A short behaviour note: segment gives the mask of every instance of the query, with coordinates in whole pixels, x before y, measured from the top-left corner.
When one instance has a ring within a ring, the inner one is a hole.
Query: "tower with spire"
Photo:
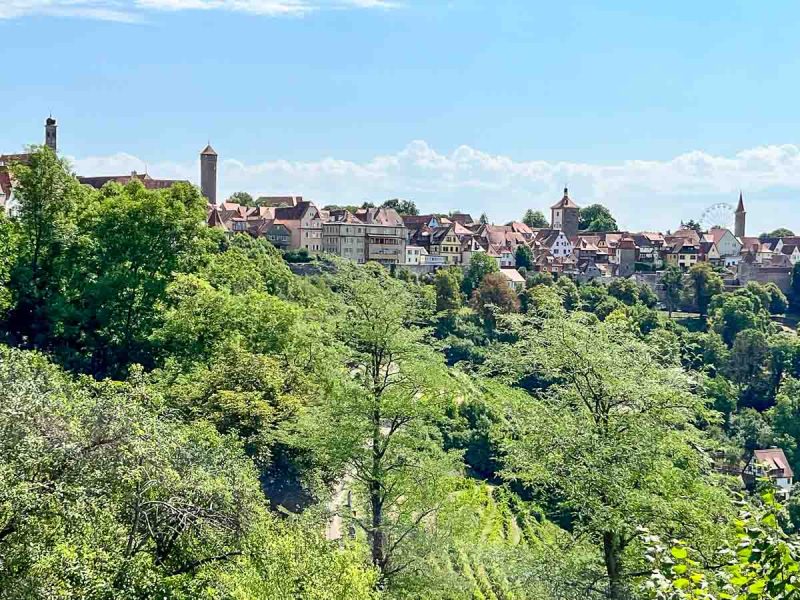
[[[218,156],[209,143],[200,155],[200,172],[201,192],[210,204],[216,205],[217,201],[217,160]]]
[[[735,213],[735,236],[741,239],[745,237],[746,233],[746,213],[743,202],[743,196],[741,190],[740,192],[739,201]]]
[[[551,207],[551,228],[555,230],[560,230],[569,238],[573,238],[578,235],[580,209],[568,195],[568,188],[565,186],[563,198]]]
[[[55,154],[57,151],[57,126],[56,121],[51,115],[46,119],[45,128],[45,145],[51,149]]]

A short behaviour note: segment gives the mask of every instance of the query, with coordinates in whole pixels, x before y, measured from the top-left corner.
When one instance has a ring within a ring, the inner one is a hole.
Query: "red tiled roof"
[[[778,448],[769,448],[771,449],[755,450],[754,452],[755,458],[759,464],[764,465],[770,471],[774,471],[778,470],[782,471],[782,476],[789,478],[793,477],[793,472],[782,449]]]
[[[557,209],[568,208],[579,209],[578,205],[571,200],[568,195],[568,188],[564,187],[564,195],[562,199],[551,207],[551,209]]]

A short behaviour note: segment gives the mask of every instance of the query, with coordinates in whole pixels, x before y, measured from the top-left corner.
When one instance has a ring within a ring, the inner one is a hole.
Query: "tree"
[[[753,299],[742,295],[724,293],[715,297],[712,303],[711,314],[711,324],[714,330],[721,335],[726,344],[732,346],[737,335],[745,329],[764,328],[763,309]]]
[[[787,520],[785,512],[770,493],[766,493],[758,500],[743,508],[738,518],[733,521],[735,543],[727,543],[711,556],[678,539],[666,545],[660,536],[644,531],[642,536],[646,547],[646,563],[652,566],[650,577],[642,587],[647,598],[673,600],[712,600],[716,598],[793,600],[798,597],[796,575],[800,567],[800,546],[794,536],[788,534],[784,529]]]
[[[524,268],[530,271],[533,267],[533,254],[530,248],[527,245],[521,244],[517,246],[515,253],[515,263],[517,268]]]
[[[771,409],[770,414],[774,436],[774,441],[785,450],[788,459],[792,467],[800,469],[800,381],[793,378],[788,378],[783,381],[778,393],[775,406]]]
[[[792,270],[790,295],[789,299],[792,307],[796,310],[800,307],[800,262],[796,262],[793,266]]]
[[[778,286],[773,282],[769,282],[764,286],[769,294],[770,298],[769,305],[766,307],[772,315],[784,314],[788,308],[788,300]]]
[[[295,524],[281,525],[268,513],[252,461],[243,454],[236,435],[222,435],[204,419],[183,421],[164,409],[163,400],[137,370],[129,382],[97,382],[88,378],[73,379],[38,354],[0,347],[0,484],[0,588],[2,597],[50,597],[134,600],[138,598],[258,597],[270,600],[297,597],[331,600],[319,588],[362,600],[373,599],[374,574],[351,549],[336,550],[313,533],[309,522],[302,531]]]
[[[383,203],[382,207],[395,209],[400,215],[418,215],[419,211],[414,202],[409,200],[391,199]]]
[[[793,237],[795,236],[794,232],[786,228],[779,228],[771,232],[760,234],[759,239],[763,241],[770,238],[776,238]]]
[[[481,213],[481,214],[479,218],[479,223],[485,225],[489,223],[488,218],[485,212]]]
[[[661,283],[664,288],[665,303],[667,307],[670,319],[672,317],[672,313],[679,304],[684,287],[684,277],[679,267],[671,264],[667,266],[661,278]]]
[[[638,570],[628,551],[637,538],[637,527],[645,526],[674,535],[696,535],[701,531],[713,531],[715,515],[728,511],[725,492],[710,485],[702,477],[704,458],[693,448],[699,434],[692,425],[703,412],[703,400],[691,394],[691,382],[675,363],[666,365],[655,352],[631,333],[612,324],[589,324],[577,312],[575,316],[547,319],[536,327],[522,325],[512,330],[519,341],[506,351],[499,351],[488,364],[486,374],[512,384],[535,373],[552,383],[538,396],[512,395],[513,419],[501,443],[506,456],[506,475],[534,497],[549,495],[556,508],[567,516],[577,535],[589,537],[603,561],[609,598],[626,598],[630,580]]]
[[[256,203],[252,196],[248,193],[243,191],[233,193],[226,201],[238,204],[242,206],[248,207],[252,207],[256,206]]]
[[[762,332],[754,329],[745,329],[736,336],[731,352],[728,370],[731,379],[743,389],[741,396],[741,404],[764,410],[772,404],[772,398],[768,397],[767,393],[770,387],[769,368],[770,349],[766,335]]]
[[[369,265],[341,271],[336,281],[342,291],[345,314],[337,323],[337,336],[344,347],[344,361],[351,376],[340,380],[328,396],[308,414],[308,423],[303,434],[322,461],[338,474],[344,487],[352,490],[357,511],[343,515],[365,533],[369,545],[372,564],[378,569],[384,585],[405,568],[424,560],[425,556],[419,545],[428,533],[426,525],[448,499],[448,492],[459,467],[457,457],[443,450],[438,432],[433,423],[442,416],[445,402],[455,389],[444,368],[441,357],[424,340],[425,332],[413,326],[413,304],[403,284],[389,277],[382,267]]]
[[[592,231],[596,232],[603,231],[616,231],[618,226],[609,209],[599,204],[593,204],[580,209],[579,220],[579,229],[583,231]]]
[[[439,269],[434,278],[434,283],[436,290],[436,308],[437,312],[449,310],[455,310],[461,307],[463,303],[463,297],[461,291],[461,287],[463,276],[463,272],[457,267],[451,268]]]
[[[491,321],[493,316],[492,307],[503,313],[516,312],[519,308],[519,301],[516,295],[511,289],[505,276],[499,273],[490,273],[483,278],[479,286],[473,293],[471,300],[472,305],[475,310],[484,316],[487,321]]]
[[[687,290],[696,307],[701,317],[707,316],[709,304],[714,297],[723,291],[724,285],[722,278],[713,269],[709,263],[702,262],[696,264],[689,269],[688,277],[689,285]]]
[[[73,243],[76,235],[76,212],[89,193],[71,174],[66,160],[58,158],[47,146],[34,148],[27,164],[12,164],[11,171],[16,181],[15,194],[20,204],[19,223],[19,254],[12,276],[11,285],[16,301],[10,319],[9,328],[19,339],[27,339],[36,347],[46,345],[50,334],[51,321],[48,314],[48,305],[61,290],[64,274],[66,253]]]
[[[478,287],[483,280],[485,276],[491,273],[495,273],[499,271],[499,266],[497,260],[485,252],[479,252],[473,254],[463,280],[463,291],[467,296],[471,296],[472,292]]]
[[[577,286],[574,281],[568,277],[560,277],[555,283],[555,288],[561,297],[564,308],[569,311],[578,310],[581,304],[581,297]]]
[[[686,229],[690,229],[695,231],[701,234],[703,229],[701,224],[695,220],[691,219],[681,226]]]
[[[549,226],[549,224],[543,213],[537,210],[528,209],[525,213],[522,220],[523,223],[532,228],[545,228]]]
[[[608,291],[610,295],[628,306],[632,306],[638,303],[640,290],[636,282],[632,279],[620,278],[614,278],[608,286]]]
[[[65,340],[79,355],[88,354],[91,362],[82,366],[99,375],[117,374],[133,362],[152,365],[148,338],[156,325],[155,305],[165,299],[167,287],[176,273],[188,269],[197,258],[199,242],[208,231],[203,224],[204,201],[195,187],[179,183],[166,190],[148,190],[137,180],[125,186],[108,185],[84,207],[78,219],[79,238],[70,255],[72,271],[62,300],[52,309],[56,319],[76,324],[75,338]]]

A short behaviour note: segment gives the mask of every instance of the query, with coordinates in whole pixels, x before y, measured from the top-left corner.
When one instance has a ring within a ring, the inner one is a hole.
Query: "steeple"
[[[745,237],[746,233],[746,211],[744,207],[742,191],[740,189],[739,201],[735,213],[735,236],[741,239]]]

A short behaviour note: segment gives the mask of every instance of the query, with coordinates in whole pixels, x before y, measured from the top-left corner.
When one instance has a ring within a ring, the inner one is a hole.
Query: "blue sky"
[[[0,0],[0,95],[3,105],[0,151],[13,151],[42,138],[41,122],[51,110],[58,120],[60,149],[83,175],[147,169],[153,176],[197,178],[197,154],[209,138],[221,157],[221,192],[298,193],[322,203],[375,201],[397,196],[414,199],[424,210],[485,210],[497,223],[516,217],[527,207],[547,209],[567,183],[578,203],[604,202],[627,228],[673,228],[715,202],[735,203],[739,188],[744,188],[751,233],[784,225],[800,230],[800,70],[799,5],[791,2],[576,2],[365,0]]]

